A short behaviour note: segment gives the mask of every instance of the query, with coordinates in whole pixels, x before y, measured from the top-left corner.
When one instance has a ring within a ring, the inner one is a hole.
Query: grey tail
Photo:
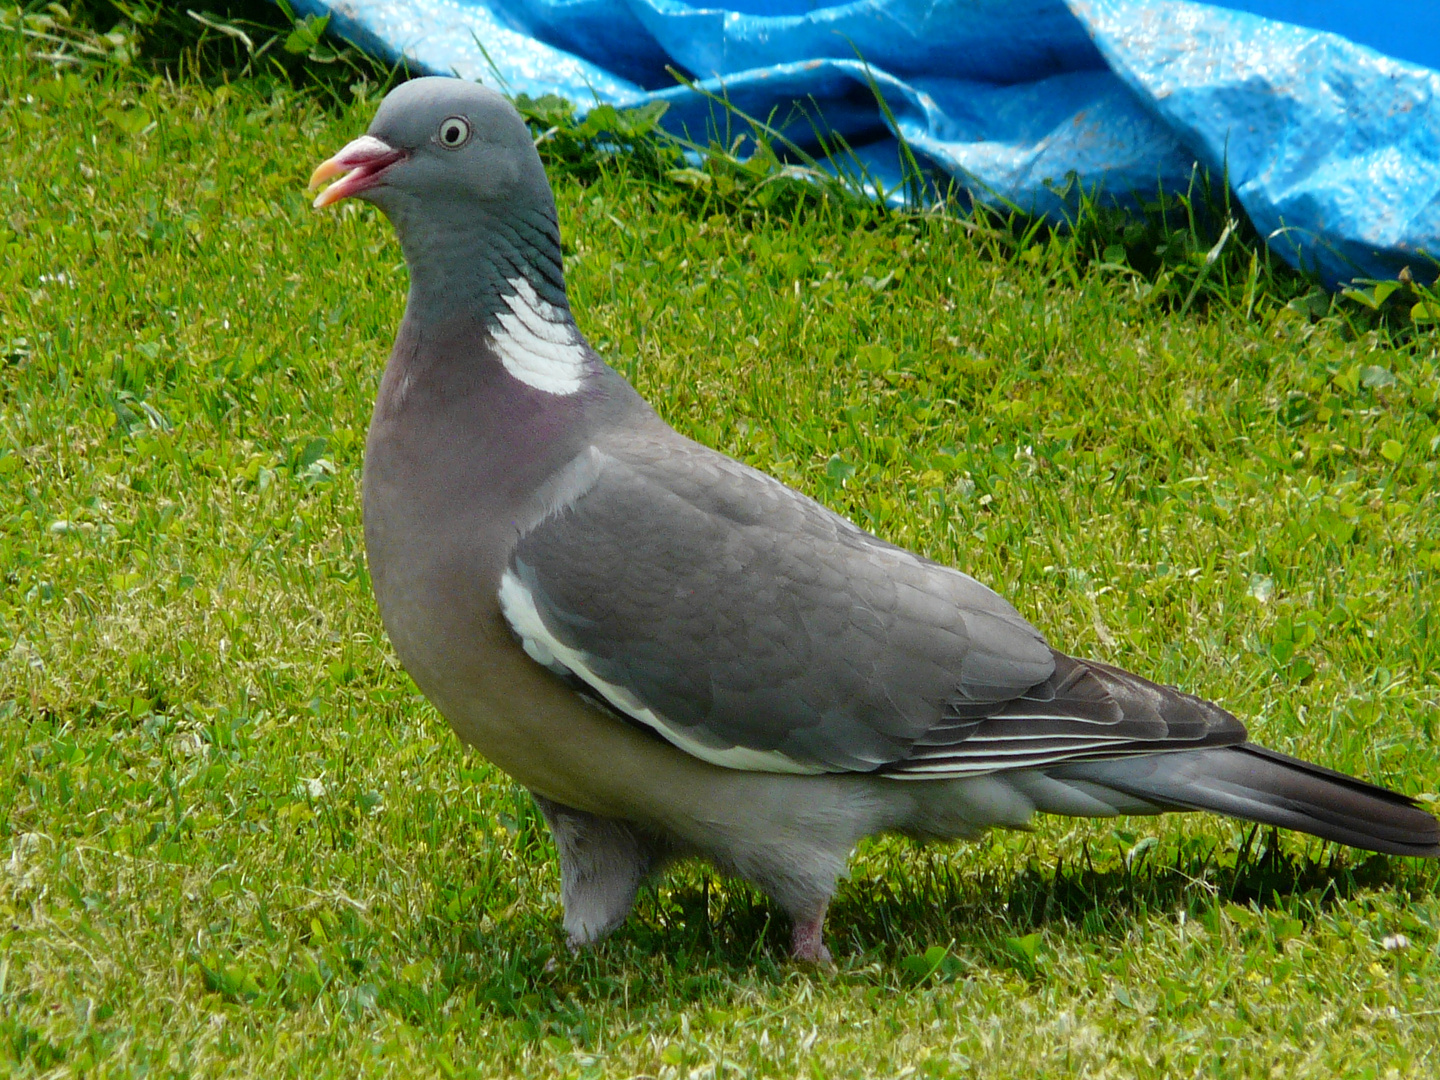
[[[1353,847],[1388,854],[1440,858],[1440,821],[1403,795],[1341,773],[1246,742],[1227,747],[1069,765],[1046,771],[1053,779],[1098,785],[1142,800],[1160,809],[1209,811],[1267,825],[1296,830]]]

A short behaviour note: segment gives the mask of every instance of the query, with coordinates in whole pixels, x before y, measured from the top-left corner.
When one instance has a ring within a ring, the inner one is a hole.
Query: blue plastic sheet
[[[669,102],[665,126],[703,137],[717,114],[712,100],[676,83],[672,68],[749,114],[789,122],[787,133],[803,140],[811,128],[796,102],[853,146],[872,174],[893,183],[900,178],[897,133],[926,165],[952,177],[975,198],[1053,217],[1063,215],[1078,185],[1122,202],[1188,188],[1197,163],[1230,183],[1236,199],[1279,254],[1335,286],[1357,277],[1391,277],[1407,265],[1417,277],[1434,278],[1440,238],[1440,4],[1407,0],[1230,0],[1211,5],[1175,0],[808,0],[731,0],[724,9],[665,0],[297,0],[301,13],[332,15],[330,30],[378,57],[407,60],[412,70],[469,77],[518,95],[561,94],[581,107]],[[877,88],[890,108],[893,124],[875,101]]]

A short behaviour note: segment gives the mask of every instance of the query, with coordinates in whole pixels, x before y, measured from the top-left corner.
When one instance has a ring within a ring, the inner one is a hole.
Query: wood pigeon
[[[1216,705],[1111,666],[1058,653],[1008,602],[970,576],[878,539],[810,498],[672,430],[582,336],[567,301],[554,199],[527,125],[501,94],[455,78],[420,78],[393,89],[365,133],[314,170],[317,208],[351,196],[375,204],[393,223],[411,273],[407,306],[378,394],[364,457],[364,529],[370,572],[383,622],[405,669],[463,739],[533,792],[559,848],[565,927],[573,947],[595,942],[625,920],[642,880],[673,860],[697,856],[758,886],[793,919],[793,956],[824,962],[823,915],[850,852],[861,838],[886,831],[921,838],[970,838],[993,826],[1024,827],[1035,811],[1088,817],[1198,809],[1302,831],[1373,852],[1440,856],[1440,823],[1404,796],[1251,744],[1240,721]]]

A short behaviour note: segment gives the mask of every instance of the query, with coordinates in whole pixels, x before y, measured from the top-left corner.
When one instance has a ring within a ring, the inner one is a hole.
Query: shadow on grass
[[[1334,907],[1364,890],[1435,891],[1437,874],[1401,859],[1359,855],[1327,845],[1299,853],[1277,844],[1275,834],[1256,828],[1239,847],[1194,837],[1171,844],[1162,861],[1158,844],[1095,868],[1087,853],[1045,868],[1032,859],[1023,867],[976,872],[952,849],[932,848],[905,859],[907,873],[876,865],[843,884],[829,913],[829,936],[839,964],[835,979],[893,987],[914,983],[914,959],[938,942],[963,959],[949,974],[990,970],[1037,978],[1035,958],[1016,954],[1015,941],[1040,931],[1081,939],[1122,942],[1145,920],[1159,913],[1214,927],[1229,904],[1227,918],[1252,920],[1262,932],[1283,917],[1293,937]],[[600,947],[574,956],[565,948],[559,925],[537,910],[515,915],[482,932],[450,922],[445,964],[449,990],[470,997],[480,1009],[511,1020],[537,1038],[556,1031],[584,1041],[595,1016],[616,1008],[631,1016],[709,1001],[722,1006],[743,988],[770,989],[807,972],[787,960],[789,921],[756,891],[691,863],[644,893],[627,923]]]

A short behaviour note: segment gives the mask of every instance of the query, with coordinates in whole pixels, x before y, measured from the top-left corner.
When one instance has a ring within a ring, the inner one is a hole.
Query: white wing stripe
[[[1003,734],[999,735],[972,735],[964,740],[964,745],[984,743],[1004,743],[1039,740],[1063,740],[1072,742],[1089,743],[1131,742],[1136,741],[1133,736],[1108,736],[1087,732],[1079,733],[1068,732],[1064,733]],[[1007,722],[1011,718],[1006,717],[1000,722]]]
[[[1066,757],[1094,750],[1101,751],[1125,744],[1127,740],[1070,744],[1046,748],[1022,747],[1007,749],[988,749],[975,753],[968,753],[962,747],[940,754],[933,754],[911,760],[916,768],[929,763],[967,762],[971,761],[992,762],[1011,759],[1038,756],[1048,756]]]
[[[1096,720],[1067,713],[1037,712],[1022,713],[1005,710],[997,710],[996,714],[986,718],[998,721],[1033,721],[1058,720],[1076,724],[1082,724],[1092,727],[1112,727],[1119,721],[1113,720]]]
[[[957,761],[924,759],[920,762],[901,765],[894,771],[883,773],[887,778],[897,780],[931,780],[1047,767],[1082,761],[1105,760],[1187,752],[1195,748],[1187,746],[1142,747],[1113,751],[1097,746],[1087,750],[1067,749],[1048,754],[1037,754],[1029,758],[1010,758],[1003,761],[980,759],[969,761]]]
[[[565,645],[553,636],[545,626],[529,590],[508,568],[500,580],[499,601],[503,615],[529,656],[549,669],[567,671],[580,679],[617,709],[655,731],[680,749],[701,760],[723,767],[745,771],[815,775],[826,771],[818,767],[804,764],[776,751],[765,752],[737,746],[725,750],[709,747],[676,730],[625,687],[606,681],[589,668],[584,654]]]

